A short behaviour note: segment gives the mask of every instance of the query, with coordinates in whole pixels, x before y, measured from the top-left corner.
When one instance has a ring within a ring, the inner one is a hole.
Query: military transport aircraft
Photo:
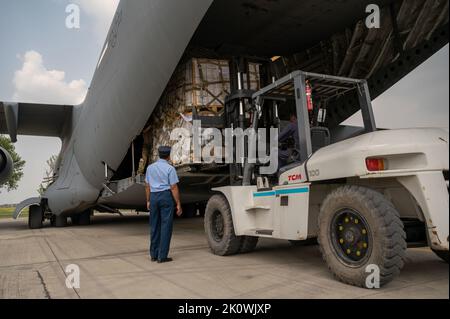
[[[269,66],[261,77],[266,79],[279,78],[294,70],[298,70],[367,79],[373,99],[380,95],[448,43],[448,0],[289,0],[279,1],[257,0],[152,0],[132,1],[122,0],[119,5],[102,51],[91,85],[84,102],[80,105],[41,105],[29,103],[0,102],[0,134],[8,134],[14,143],[20,135],[59,137],[63,141],[53,181],[42,197],[26,199],[16,208],[16,218],[25,207],[30,207],[29,228],[41,228],[43,220],[49,219],[57,226],[65,226],[69,216],[76,223],[88,223],[92,210],[115,213],[120,208],[142,209],[145,205],[141,176],[136,176],[134,168],[138,161],[133,155],[143,148],[138,139],[182,57],[199,51],[206,57],[230,59],[231,87],[237,90],[236,74],[244,72],[239,61],[243,59],[253,59]],[[211,186],[228,182],[226,174],[190,172],[180,176],[185,203],[198,203],[206,200]],[[359,110],[352,103],[352,96],[342,95],[328,106],[327,126],[334,135],[346,132],[340,124]],[[4,182],[12,170],[11,159],[5,150],[0,149],[0,182]],[[366,10],[369,4],[376,4],[380,10],[380,28],[367,28],[366,19],[371,13]]]

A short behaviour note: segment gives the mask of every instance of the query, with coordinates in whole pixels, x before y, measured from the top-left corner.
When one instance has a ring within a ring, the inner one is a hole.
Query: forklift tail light
[[[386,169],[385,160],[380,158],[370,158],[366,159],[366,165],[368,170],[372,172],[375,171],[383,171]]]

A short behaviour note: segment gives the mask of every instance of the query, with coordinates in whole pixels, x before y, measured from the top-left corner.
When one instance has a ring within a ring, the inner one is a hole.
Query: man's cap
[[[171,147],[169,146],[160,146],[158,149],[159,156],[163,158],[169,157],[171,153]]]

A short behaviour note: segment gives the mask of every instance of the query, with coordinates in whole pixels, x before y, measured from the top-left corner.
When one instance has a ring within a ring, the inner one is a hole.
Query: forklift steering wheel
[[[292,163],[300,161],[300,149],[296,148],[294,149],[293,149],[291,154],[289,158],[289,163]]]

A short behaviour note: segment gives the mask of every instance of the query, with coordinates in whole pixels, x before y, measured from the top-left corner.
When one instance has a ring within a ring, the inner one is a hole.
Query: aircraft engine
[[[13,161],[10,155],[7,151],[2,148],[0,148],[0,186],[7,182],[13,172]]]

